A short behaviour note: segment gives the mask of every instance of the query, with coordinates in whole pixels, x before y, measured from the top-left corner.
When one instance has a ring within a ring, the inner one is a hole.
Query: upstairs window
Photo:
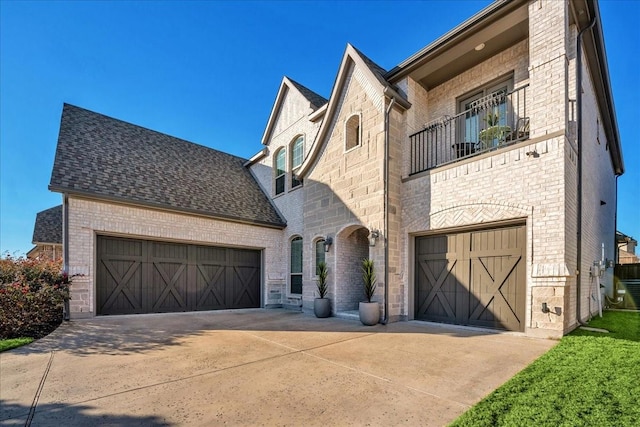
[[[356,114],[348,118],[345,124],[345,151],[350,150],[360,145],[361,139],[361,132],[360,115]]]
[[[296,237],[291,240],[290,254],[291,258],[290,267],[290,294],[302,294],[302,266],[303,262],[302,249],[302,245],[303,241],[301,237]]]
[[[286,150],[283,148],[276,153],[275,158],[275,194],[278,195],[284,192],[285,188],[285,177],[286,173],[285,169],[286,161]]]
[[[304,151],[304,137],[299,135],[293,143],[291,147],[291,189],[300,186],[303,181],[297,178],[297,170],[300,166],[302,164]]]

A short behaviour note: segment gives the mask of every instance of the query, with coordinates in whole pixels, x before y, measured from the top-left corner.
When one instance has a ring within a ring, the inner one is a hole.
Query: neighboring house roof
[[[32,243],[35,244],[62,244],[62,204],[37,213],[34,228]]]
[[[286,224],[247,168],[243,167],[244,159],[71,105],[65,104],[63,109],[59,137],[49,189],[57,192],[198,214],[216,218],[279,228],[284,228]]]

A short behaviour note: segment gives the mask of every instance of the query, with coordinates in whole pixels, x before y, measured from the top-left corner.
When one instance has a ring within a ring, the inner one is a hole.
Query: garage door
[[[96,297],[97,315],[128,314],[246,308],[260,308],[260,282],[261,260],[260,251],[151,241],[101,236],[97,237]]]
[[[526,284],[525,247],[526,234],[524,225],[495,229],[474,231],[416,238],[416,254],[415,319],[518,331],[524,331],[525,301]]]

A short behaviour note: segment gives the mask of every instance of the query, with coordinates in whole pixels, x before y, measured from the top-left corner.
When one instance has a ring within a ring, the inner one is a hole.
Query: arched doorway
[[[358,303],[364,300],[364,294],[361,267],[362,259],[369,257],[369,245],[368,241],[369,229],[360,225],[352,225],[346,227],[336,235],[335,311],[342,312],[358,310]]]

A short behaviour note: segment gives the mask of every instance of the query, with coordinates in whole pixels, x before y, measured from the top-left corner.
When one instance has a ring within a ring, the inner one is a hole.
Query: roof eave
[[[428,45],[399,64],[388,72],[384,76],[389,82],[394,83],[409,74],[416,68],[420,67],[427,57],[437,51],[445,50],[456,44],[461,37],[465,37],[469,33],[475,31],[478,25],[490,20],[496,13],[502,9],[516,9],[528,0],[497,0]]]
[[[172,207],[155,203],[130,200],[122,198],[74,190],[53,185],[49,185],[48,189],[51,191],[87,199],[109,202],[125,205],[136,206],[170,212],[189,214],[206,218],[249,225],[278,229],[283,229],[287,226],[286,222],[280,223],[274,223],[266,221],[253,220],[224,215],[210,212],[206,212],[192,209]]]

